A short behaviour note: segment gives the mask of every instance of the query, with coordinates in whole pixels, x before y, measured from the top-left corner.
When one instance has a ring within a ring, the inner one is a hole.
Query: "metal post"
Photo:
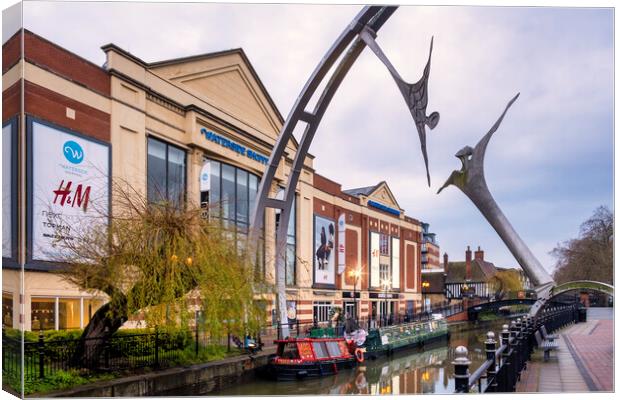
[[[197,310],[195,314],[195,355],[198,356],[199,350],[199,313],[201,312]]]
[[[38,342],[39,364],[39,378],[42,379],[44,378],[44,360],[45,356],[44,337],[43,332],[41,329],[39,332]]]
[[[231,343],[230,345],[231,339],[231,335],[229,330],[227,333],[227,352],[230,353],[231,349]],[[278,331],[278,340],[279,338],[279,329]]]
[[[501,364],[502,364],[501,372],[502,370],[501,379],[501,387],[499,390],[502,392],[509,392],[509,383],[510,377],[509,373],[510,367],[510,357],[511,353],[510,342],[510,334],[509,327],[506,323],[502,326],[501,339],[501,344],[506,346],[501,356],[502,358]]]
[[[452,363],[454,366],[455,388],[455,392],[460,393],[469,393],[469,366],[472,362],[467,358],[468,352],[466,346],[458,346],[455,350],[456,359]]]
[[[493,361],[492,362],[487,369],[487,387],[486,391],[491,392],[496,392],[497,386],[498,386],[496,374],[496,355],[495,357],[496,347],[495,334],[490,330],[487,334],[487,339],[485,342],[485,348],[487,360]]]
[[[159,367],[159,333],[158,326],[155,326],[155,366],[156,368]]]

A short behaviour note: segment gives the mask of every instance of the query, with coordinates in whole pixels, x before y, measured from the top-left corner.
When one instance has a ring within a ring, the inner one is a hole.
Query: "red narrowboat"
[[[352,354],[349,344],[342,338],[312,338],[276,340],[277,352],[269,361],[266,367],[265,372],[268,377],[279,380],[293,380],[337,374],[340,369],[351,368],[356,365],[356,357]]]

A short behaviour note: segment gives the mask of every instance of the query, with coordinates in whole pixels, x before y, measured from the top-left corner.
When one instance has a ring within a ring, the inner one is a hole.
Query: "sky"
[[[342,184],[343,189],[373,185],[385,179],[406,214],[429,223],[439,242],[442,254],[447,251],[451,260],[463,260],[466,246],[485,249],[485,259],[503,267],[518,266],[513,256],[481,214],[463,193],[453,186],[436,195],[437,190],[461,163],[453,155],[466,144],[473,147],[495,122],[513,95],[521,93],[486,149],[485,172],[490,191],[518,233],[549,272],[556,263],[550,252],[556,245],[578,235],[580,226],[601,204],[613,209],[614,48],[612,8],[401,6],[379,32],[377,41],[405,81],[417,82],[426,63],[431,36],[434,40],[427,112],[439,111],[441,118],[436,128],[426,134],[432,184],[428,188],[417,132],[402,97],[383,64],[366,48],[332,100],[310,149],[317,172]],[[328,5],[160,3],[78,3],[26,1],[23,8],[24,27],[97,64],[106,62],[100,47],[111,42],[148,62],[242,47],[283,116],[287,116],[297,96],[322,56],[361,8],[355,5]],[[3,39],[14,24],[4,16]]]

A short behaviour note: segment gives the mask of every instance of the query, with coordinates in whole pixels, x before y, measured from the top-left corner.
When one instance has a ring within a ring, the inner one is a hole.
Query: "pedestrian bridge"
[[[592,290],[604,293],[605,294],[613,296],[614,294],[614,288],[610,285],[605,283],[594,281],[584,280],[582,281],[573,281],[561,284],[556,286],[551,289],[551,293],[552,297],[574,290]]]
[[[492,302],[482,303],[472,306],[467,309],[468,320],[472,321],[477,319],[479,313],[489,311],[498,311],[501,307],[515,305],[532,305],[537,301],[533,299],[506,299],[504,300],[494,301]]]

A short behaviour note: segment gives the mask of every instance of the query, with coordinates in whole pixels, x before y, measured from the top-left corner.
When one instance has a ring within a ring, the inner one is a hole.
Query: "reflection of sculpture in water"
[[[455,156],[460,159],[462,166],[460,170],[452,172],[445,184],[439,189],[438,193],[448,186],[453,185],[460,189],[476,206],[502,239],[533,284],[537,286],[539,297],[545,296],[553,280],[514,229],[493,198],[487,186],[484,174],[484,158],[487,146],[493,134],[498,128],[510,106],[515,102],[519,95],[518,93],[507,105],[503,113],[489,131],[478,143],[473,149],[469,146],[463,147]]]

